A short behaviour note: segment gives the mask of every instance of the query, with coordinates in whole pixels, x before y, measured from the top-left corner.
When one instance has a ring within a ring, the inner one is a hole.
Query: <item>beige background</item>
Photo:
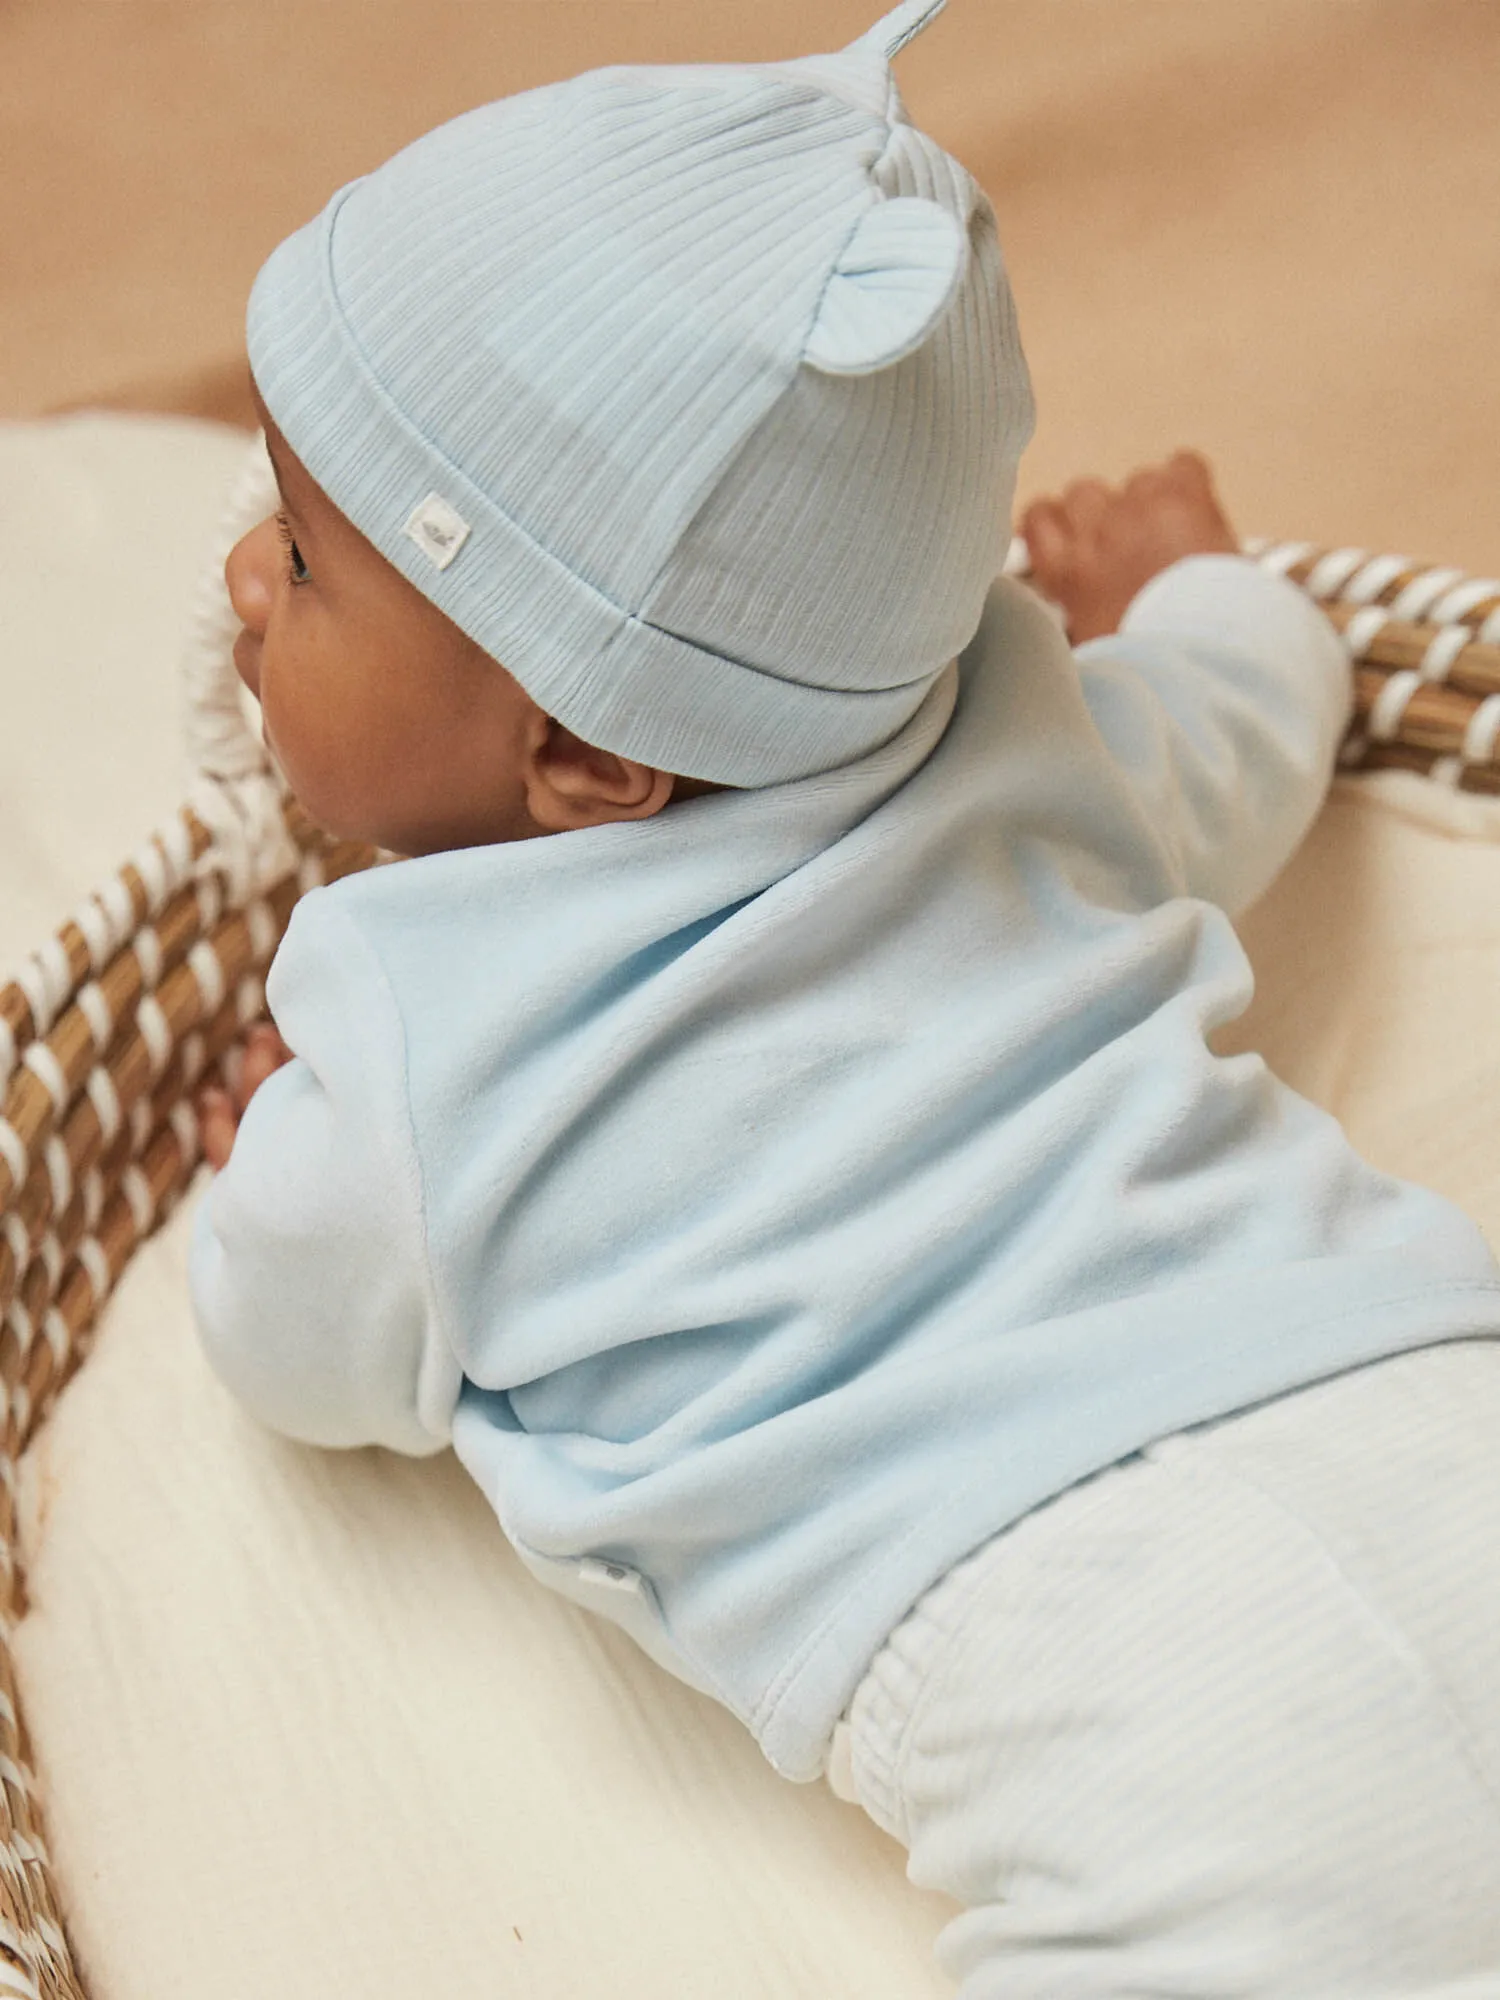
[[[1023,493],[1092,469],[1114,474],[1183,440],[1211,451],[1242,529],[1391,546],[1485,570],[1500,566],[1500,371],[1494,362],[1500,291],[1500,0],[952,0],[947,14],[899,60],[912,112],[980,174],[998,207],[1043,413]],[[763,59],[842,44],[878,14],[872,0],[0,0],[0,417],[96,398],[225,414],[243,411],[238,339],[244,296],[260,258],[340,182],[468,104],[605,61]]]

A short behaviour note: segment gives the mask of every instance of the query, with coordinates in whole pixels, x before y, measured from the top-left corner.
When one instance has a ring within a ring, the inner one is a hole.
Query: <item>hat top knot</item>
[[[947,4],[947,0],[904,0],[870,28],[850,46],[855,49],[868,48],[876,51],[888,62],[931,23]]]

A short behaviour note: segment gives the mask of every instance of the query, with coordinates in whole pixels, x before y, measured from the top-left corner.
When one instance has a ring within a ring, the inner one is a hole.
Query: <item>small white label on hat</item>
[[[450,504],[435,493],[429,493],[413,511],[404,526],[404,531],[438,570],[444,570],[452,563],[470,534],[470,527]]]

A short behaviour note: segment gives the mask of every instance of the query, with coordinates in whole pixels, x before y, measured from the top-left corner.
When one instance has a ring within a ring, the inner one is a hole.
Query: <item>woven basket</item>
[[[187,1184],[198,1157],[193,1087],[214,1066],[233,1062],[239,1036],[264,1010],[264,975],[296,901],[308,888],[372,863],[372,849],[326,841],[287,795],[244,716],[229,651],[236,628],[219,573],[230,545],[276,504],[267,462],[258,447],[229,507],[217,560],[201,587],[187,667],[189,726],[198,776],[178,820],[144,844],[0,990],[0,1703],[0,1996],[85,2000],[42,1838],[43,1809],[29,1760],[8,1638],[26,1603],[15,1543],[15,1466],[58,1392],[85,1356],[99,1312],[137,1244],[161,1222]],[[1342,753],[1345,767],[1401,766],[1466,789],[1500,794],[1500,584],[1365,551],[1255,542],[1247,551],[1322,601],[1355,660],[1356,715]],[[1007,568],[1024,574],[1025,550],[1017,544]]]

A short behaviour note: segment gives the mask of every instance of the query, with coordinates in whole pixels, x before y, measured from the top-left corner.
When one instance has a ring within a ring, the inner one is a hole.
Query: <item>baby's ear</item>
[[[861,219],[834,268],[804,350],[804,361],[821,372],[837,375],[861,375],[881,371],[917,351],[947,311],[966,273],[968,241],[960,222],[939,204],[917,197],[898,197],[876,203]]]
[[[536,734],[526,772],[527,807],[534,822],[548,833],[653,816],[672,800],[674,777],[638,762],[589,744],[551,718],[543,718],[543,726]]]

